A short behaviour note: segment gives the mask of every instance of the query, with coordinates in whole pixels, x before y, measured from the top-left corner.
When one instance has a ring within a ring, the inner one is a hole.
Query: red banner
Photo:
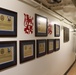
[[[32,34],[33,32],[33,17],[32,17],[29,15],[24,13],[24,26],[25,26],[24,30],[26,34]]]

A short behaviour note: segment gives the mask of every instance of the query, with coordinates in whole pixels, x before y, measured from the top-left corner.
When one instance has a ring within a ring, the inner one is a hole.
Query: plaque
[[[50,53],[54,52],[54,39],[47,39],[47,53],[50,54]]]
[[[16,37],[17,35],[17,12],[16,12],[2,8],[0,8],[0,36],[3,37]]]
[[[46,40],[44,39],[40,40],[37,40],[37,57],[40,57],[46,54]]]
[[[65,27],[63,27],[63,37],[64,35],[63,40],[65,43],[69,41],[69,28]]]
[[[60,39],[55,39],[55,51],[58,51],[60,48]]]
[[[21,40],[20,43],[20,63],[21,63],[35,59],[35,40]]]
[[[56,24],[54,24],[54,33],[55,37],[59,37],[60,35],[60,26]]]
[[[3,47],[1,48],[0,49],[0,64],[2,64],[8,62],[13,61],[13,52],[14,48],[12,47]]]
[[[47,36],[48,23],[47,18],[37,14],[35,14],[35,36]]]
[[[41,53],[45,52],[45,43],[39,43],[39,53]]]
[[[24,45],[24,58],[28,57],[33,55],[33,45],[31,44],[27,45]]]
[[[16,41],[7,41],[5,42],[0,42],[0,70],[7,68],[11,66],[13,66],[17,64],[17,49],[16,45],[17,45]]]

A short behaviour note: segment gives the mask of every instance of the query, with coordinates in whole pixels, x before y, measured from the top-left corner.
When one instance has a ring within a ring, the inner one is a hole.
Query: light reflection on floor
[[[76,75],[76,62],[68,73],[67,75]]]

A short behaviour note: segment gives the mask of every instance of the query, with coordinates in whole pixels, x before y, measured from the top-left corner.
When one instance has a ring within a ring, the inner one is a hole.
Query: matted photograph
[[[35,59],[35,40],[21,40],[20,43],[20,63],[21,63]]]
[[[47,43],[46,45],[46,39],[40,39],[42,40],[38,40],[36,41],[37,45],[37,57],[40,57],[45,55],[46,53],[46,49],[47,45],[46,47]]]
[[[49,54],[53,52],[54,52],[54,47],[55,49],[54,45],[55,47],[54,39],[47,39],[47,53]]]
[[[48,23],[48,19],[46,17],[36,14],[35,15],[35,36],[47,36]]]
[[[16,37],[17,35],[17,12],[12,11],[7,9],[1,8],[0,9],[0,37]]]
[[[69,28],[65,27],[63,27],[63,40],[64,42],[68,42],[69,40]]]
[[[15,41],[3,41],[5,42],[0,42],[0,70],[2,70],[15,65],[17,64],[17,42]]]
[[[60,48],[60,39],[55,39],[55,51],[58,51]]]
[[[54,24],[54,33],[55,37],[59,37],[60,35],[60,26],[56,24]]]

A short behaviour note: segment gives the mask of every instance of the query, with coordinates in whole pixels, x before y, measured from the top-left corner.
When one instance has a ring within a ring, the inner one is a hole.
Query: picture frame
[[[56,39],[54,40],[55,42],[55,46],[54,50],[57,51],[60,49],[60,39]]]
[[[6,9],[0,7],[0,37],[17,37],[17,12]]]
[[[46,46],[47,40],[45,39],[38,39],[40,40],[36,40],[37,46],[37,58],[42,56],[46,55],[46,48],[47,50]]]
[[[47,36],[48,32],[47,34],[48,24],[48,19],[45,17],[38,14],[35,14],[35,36],[39,36],[39,37],[43,36]]]
[[[15,41],[0,41],[0,70],[6,69],[13,66],[17,65],[17,42]]]
[[[69,28],[65,27],[63,27],[63,37],[64,35],[63,39],[64,43],[68,42],[69,40]]]
[[[21,40],[20,43],[20,63],[26,62],[31,60],[35,59],[35,40]]]
[[[55,37],[59,37],[60,35],[60,26],[56,24],[54,24],[54,35]]]
[[[47,54],[49,54],[53,52],[54,52],[55,44],[54,39],[47,39]]]

